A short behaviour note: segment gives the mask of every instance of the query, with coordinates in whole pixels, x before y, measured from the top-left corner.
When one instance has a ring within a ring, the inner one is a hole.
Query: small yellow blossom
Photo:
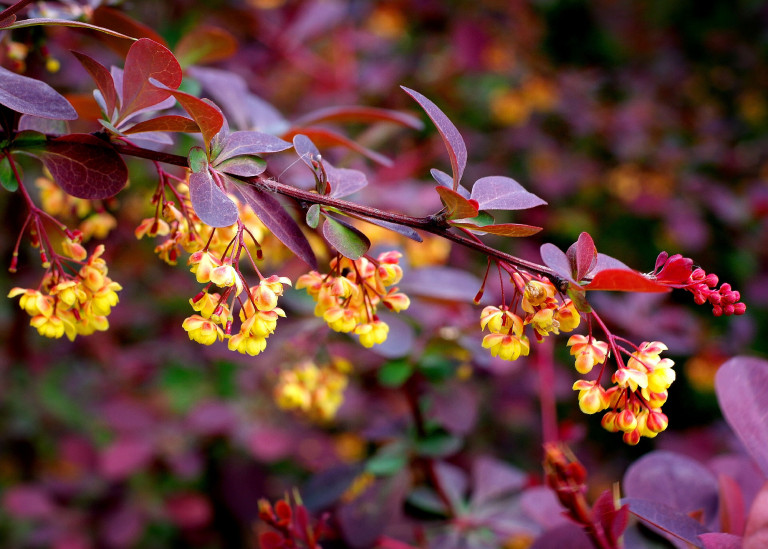
[[[370,348],[375,344],[380,344],[386,341],[389,330],[389,327],[386,323],[376,319],[374,322],[360,324],[354,329],[355,334],[359,335],[360,343],[365,347]]]
[[[224,335],[222,329],[214,322],[199,315],[192,315],[184,320],[182,326],[188,333],[189,339],[205,345],[211,345],[217,340],[222,341]]]
[[[608,344],[594,339],[587,336],[577,334],[570,337],[566,345],[571,347],[570,354],[576,356],[576,361],[575,366],[577,371],[582,374],[590,372],[595,365],[603,363],[606,358],[608,350]]]

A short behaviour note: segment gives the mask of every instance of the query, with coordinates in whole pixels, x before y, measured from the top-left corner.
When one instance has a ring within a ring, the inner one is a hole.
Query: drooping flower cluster
[[[307,360],[291,368],[282,370],[274,390],[275,402],[282,408],[286,410],[294,410],[301,413],[314,421],[325,422],[333,419],[344,398],[344,391],[348,383],[349,364],[345,361],[336,360],[330,365],[319,366]]]
[[[642,437],[652,438],[667,428],[668,418],[660,409],[667,399],[669,387],[675,379],[674,362],[668,358],[661,358],[660,354],[668,348],[661,342],[644,342],[631,353],[620,348],[620,352],[626,352],[629,357],[626,365],[620,362],[611,379],[614,385],[605,390],[600,383],[600,378],[590,381],[582,379],[574,383],[573,389],[579,391],[578,399],[581,410],[588,415],[608,409],[600,423],[610,432],[622,432],[625,443],[636,445]],[[608,344],[583,336],[572,336],[567,345],[572,346],[571,353],[577,356],[577,369],[581,372],[589,362],[594,363],[587,370],[591,370],[592,366],[605,360]]]
[[[19,305],[31,316],[30,325],[36,328],[41,336],[52,338],[60,338],[65,335],[72,341],[78,335],[87,335],[108,329],[109,324],[107,318],[119,300],[117,293],[123,287],[109,278],[107,265],[103,258],[104,246],[98,245],[86,262],[87,252],[77,241],[65,240],[63,247],[65,254],[74,261],[79,262],[82,266],[74,277],[61,268],[61,257],[45,275],[39,289],[35,290],[16,287],[11,290],[7,297],[20,297]]]
[[[376,259],[363,257],[354,261],[339,255],[330,262],[331,274],[322,275],[316,271],[303,275],[297,281],[297,289],[305,288],[316,302],[314,314],[324,319],[331,329],[344,333],[354,333],[359,336],[360,343],[369,348],[386,340],[390,327],[375,314],[380,304],[395,312],[401,312],[409,307],[410,299],[395,286],[402,278],[402,269],[398,264],[402,254],[395,251],[381,253]]]
[[[713,308],[713,315],[718,316],[743,315],[746,310],[746,305],[740,301],[741,297],[740,292],[733,290],[730,284],[724,283],[718,288],[719,279],[717,275],[712,273],[707,274],[703,268],[694,268],[693,260],[677,254],[671,256],[666,252],[662,252],[657,258],[656,267],[652,275],[656,281],[676,288],[680,288],[690,291],[694,296],[695,303],[701,305],[708,302]]]
[[[108,212],[94,208],[94,202],[90,200],[77,198],[68,194],[48,177],[38,177],[35,182],[38,189],[42,208],[45,212],[53,216],[61,218],[68,222],[78,223],[79,238],[83,241],[87,241],[92,238],[103,239],[117,226],[117,220]]]
[[[481,314],[481,330],[488,329],[489,333],[483,339],[482,346],[490,350],[492,356],[512,361],[529,354],[530,344],[528,337],[523,333],[525,325],[530,325],[537,340],[542,341],[548,334],[573,331],[580,324],[581,316],[570,299],[561,299],[552,283],[545,279],[530,279],[526,281],[521,274],[515,273],[512,279],[516,287],[513,305],[519,303],[523,313],[522,317],[513,312],[515,308],[506,305],[485,307]]]

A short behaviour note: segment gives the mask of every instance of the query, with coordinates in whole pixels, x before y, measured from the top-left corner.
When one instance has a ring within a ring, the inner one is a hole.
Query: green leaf
[[[16,134],[16,136],[13,141],[13,149],[27,149],[42,148],[46,144],[47,138],[41,133],[31,130],[26,130]]]
[[[407,461],[406,446],[401,442],[394,442],[380,448],[367,462],[365,468],[366,472],[378,476],[390,476],[397,473],[407,466]]]
[[[381,367],[378,371],[378,380],[381,385],[386,387],[395,388],[401,386],[410,377],[413,372],[413,366],[407,361],[402,359],[388,362]]]
[[[15,192],[18,188],[18,182],[11,167],[8,157],[3,157],[0,161],[0,185],[10,192]],[[20,170],[20,167],[16,168]]]
[[[592,309],[588,302],[586,298],[586,293],[583,289],[576,288],[571,285],[567,290],[567,294],[572,301],[577,310],[584,313],[591,313]]]
[[[486,211],[480,211],[478,215],[470,218],[460,219],[453,220],[454,223],[470,223],[480,227],[491,225],[495,223],[495,219],[491,214]]]
[[[208,159],[206,151],[202,147],[196,146],[190,149],[188,156],[188,164],[193,173],[199,173],[208,169]]]
[[[323,234],[327,241],[340,253],[349,259],[356,260],[363,256],[368,250],[371,244],[368,238],[361,232],[351,225],[343,221],[327,216],[323,226]]]
[[[320,218],[320,208],[318,204],[313,204],[307,211],[306,218],[306,222],[309,227],[316,229],[319,224]]]
[[[455,366],[453,362],[436,353],[430,353],[423,356],[420,361],[419,365],[419,369],[431,383],[438,383],[452,377],[455,373]]]
[[[416,453],[422,456],[431,457],[445,457],[456,453],[461,447],[463,443],[462,439],[449,434],[440,432],[428,435],[424,438],[416,442],[415,447]]]

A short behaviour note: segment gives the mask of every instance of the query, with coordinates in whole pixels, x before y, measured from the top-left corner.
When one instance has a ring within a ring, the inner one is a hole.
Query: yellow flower
[[[142,239],[145,235],[150,237],[161,236],[167,236],[170,232],[170,228],[167,222],[162,219],[158,219],[153,217],[143,219],[139,226],[135,230],[135,235],[137,239]]]
[[[528,356],[530,346],[527,336],[519,336],[508,334],[491,333],[484,337],[482,343],[483,348],[489,349],[492,356],[500,358],[504,360],[513,361],[521,356]]]
[[[206,345],[211,345],[217,340],[222,341],[224,335],[222,329],[213,321],[206,319],[199,315],[192,315],[184,320],[182,326],[188,333],[190,340]]]
[[[357,335],[359,335],[360,343],[365,347],[370,348],[375,344],[380,344],[386,341],[389,330],[389,327],[386,323],[376,319],[375,322],[360,324],[354,330]]]
[[[565,332],[571,332],[580,325],[580,315],[572,301],[568,300],[555,310],[554,317],[559,324],[560,331]]]
[[[65,332],[65,325],[62,319],[55,315],[48,316],[40,315],[36,315],[30,321],[30,325],[36,328],[41,336],[52,338],[61,338]]]
[[[208,251],[199,251],[192,254],[188,259],[188,263],[191,267],[190,271],[196,274],[196,280],[200,283],[206,283],[211,281],[211,274],[214,269],[222,265],[221,261]]]
[[[577,334],[570,337],[566,345],[571,347],[570,354],[576,356],[576,362],[575,366],[577,371],[582,374],[590,372],[595,365],[604,362],[606,358],[608,350],[608,344],[594,339],[587,336]]]
[[[409,308],[410,304],[410,300],[407,294],[396,292],[396,288],[392,288],[387,294],[382,301],[387,308],[398,313]]]
[[[579,390],[579,397],[578,395],[579,406],[583,413],[588,414],[593,414],[606,409],[610,404],[610,400],[605,389],[596,382],[591,382],[584,380],[579,380],[573,384],[573,390]]]
[[[222,288],[227,287],[235,286],[237,296],[241,293],[243,286],[242,277],[231,264],[226,263],[211,270],[209,277],[211,282]]]
[[[521,335],[523,330],[523,324],[522,319],[510,311],[506,308],[500,308],[493,306],[487,306],[482,310],[480,322],[482,330],[488,327],[489,331],[493,333],[512,333],[516,335]]]
[[[115,306],[118,302],[119,298],[116,292],[122,290],[122,287],[117,283],[111,281],[94,293],[91,298],[90,303],[93,313],[96,315],[108,316],[111,311],[111,307]]]
[[[228,341],[228,346],[229,350],[236,351],[242,354],[247,354],[251,356],[256,356],[266,348],[266,337],[253,336],[247,333],[241,331],[241,332],[231,337]]]
[[[51,316],[54,311],[53,305],[54,301],[52,297],[43,295],[40,291],[15,287],[9,293],[7,297],[12,298],[21,295],[19,303],[20,307],[24,310],[31,316],[41,315],[46,316]]]
[[[69,307],[71,307],[77,303],[84,303],[87,299],[86,292],[81,287],[80,282],[73,280],[70,280],[61,282],[50,289],[50,294],[53,296],[58,296],[59,300]]]
[[[536,309],[545,304],[548,299],[554,297],[556,290],[553,284],[547,280],[543,281],[535,280],[531,280],[526,285],[521,306],[523,310],[529,313],[534,313]]]
[[[549,308],[544,308],[536,312],[530,320],[530,324],[534,327],[535,331],[541,336],[547,336],[551,332],[555,334],[559,334],[559,323],[554,317],[554,310]]]
[[[338,307],[331,307],[323,313],[323,317],[331,329],[338,332],[347,333],[353,331],[357,324],[357,312],[351,309]]]
[[[644,372],[627,367],[620,368],[614,373],[612,378],[614,383],[623,388],[629,388],[632,392],[636,391],[639,387],[645,389],[648,385],[648,375]]]

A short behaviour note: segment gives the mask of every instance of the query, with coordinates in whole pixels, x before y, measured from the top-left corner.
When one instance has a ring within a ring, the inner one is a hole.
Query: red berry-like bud
[[[706,276],[705,282],[709,287],[713,287],[717,286],[719,279],[717,275],[713,273],[710,274]]]
[[[637,420],[635,415],[632,411],[626,408],[619,413],[616,419],[616,424],[618,428],[626,433],[635,430],[637,426]]]
[[[634,446],[638,444],[640,440],[641,436],[639,430],[635,429],[635,430],[628,432],[623,433],[623,440],[626,444]]]
[[[746,309],[746,305],[743,303],[738,303],[734,304],[734,312],[733,314],[737,315],[741,315],[745,313]]]

